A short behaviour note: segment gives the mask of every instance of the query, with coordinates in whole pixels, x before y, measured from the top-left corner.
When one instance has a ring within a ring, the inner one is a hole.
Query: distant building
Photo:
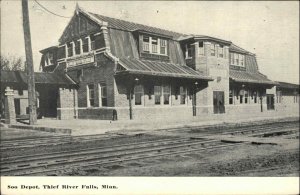
[[[56,112],[52,112],[59,119],[81,118],[115,120],[127,120],[131,119],[142,120],[161,118],[171,119],[200,117],[218,114],[234,115],[239,114],[256,114],[281,111],[285,109],[278,109],[282,103],[291,111],[299,102],[299,85],[293,85],[293,94],[295,101],[283,102],[284,96],[291,94],[282,83],[272,81],[259,72],[255,54],[249,52],[228,41],[208,36],[196,35],[187,35],[112,18],[88,12],[77,8],[71,20],[60,37],[58,46],[52,46],[42,50],[41,68],[45,74],[58,75],[68,80],[64,85],[55,85],[52,92],[48,94],[51,102],[57,102]],[[46,117],[47,109],[54,109],[54,103],[43,111]],[[280,85],[280,91],[275,89]],[[47,86],[44,90],[51,90]],[[277,100],[280,95],[281,101]]]

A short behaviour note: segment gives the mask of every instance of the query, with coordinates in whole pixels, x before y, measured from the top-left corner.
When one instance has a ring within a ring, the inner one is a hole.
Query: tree
[[[24,60],[20,57],[10,56],[2,56],[1,54],[0,58],[1,64],[1,70],[5,70],[18,71],[16,70],[24,71],[25,69],[25,64]]]

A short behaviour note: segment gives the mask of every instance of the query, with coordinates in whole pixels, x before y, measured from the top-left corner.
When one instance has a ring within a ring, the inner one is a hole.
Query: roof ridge
[[[170,33],[177,34],[177,36],[187,35],[189,34],[185,34],[183,33],[177,32],[170,30],[157,27],[143,24],[139,23],[126,20],[112,17],[111,16],[107,16],[91,12],[87,12],[90,14],[97,15],[95,16],[105,17],[110,19],[117,20],[121,22],[124,22],[129,23],[133,25],[137,25],[149,28],[153,28],[153,29],[165,31]],[[110,23],[107,21],[106,21],[106,22]],[[137,28],[136,30],[138,30]]]

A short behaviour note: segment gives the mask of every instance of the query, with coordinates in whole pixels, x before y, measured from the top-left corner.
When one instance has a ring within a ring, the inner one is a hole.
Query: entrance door
[[[224,91],[214,91],[213,93],[213,97],[214,113],[216,114],[221,113],[225,113],[224,97]]]
[[[274,110],[274,95],[272,94],[267,94],[267,110]]]

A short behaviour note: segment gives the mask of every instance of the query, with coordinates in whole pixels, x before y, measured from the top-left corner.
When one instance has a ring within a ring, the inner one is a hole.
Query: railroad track
[[[41,146],[60,145],[73,143],[78,142],[87,142],[103,140],[107,140],[112,138],[122,136],[117,134],[100,134],[96,135],[72,136],[53,136],[49,138],[44,138],[46,137],[35,139],[37,138],[23,139],[19,140],[1,141],[0,150],[19,149],[23,149]],[[242,127],[236,128],[239,130],[226,129],[225,132],[220,130],[200,131],[201,136],[211,135],[216,133],[220,133],[222,135],[230,134],[233,135],[240,135],[238,134],[246,135],[255,133],[260,131],[264,132],[268,131],[274,131],[278,129],[285,128],[299,128],[299,122],[285,122],[277,124],[277,123],[272,124],[262,125],[251,127]],[[198,129],[196,128],[188,129],[194,131]]]
[[[96,135],[92,135],[72,136],[57,136],[46,138],[45,137],[37,139],[36,138],[32,139],[32,138],[28,139],[16,140],[5,141],[1,141],[0,148],[0,150],[16,149],[27,148],[35,147],[40,146],[59,145],[72,143],[77,142],[85,142],[94,141],[105,140],[121,136],[116,134],[112,135],[103,134],[100,134]]]
[[[145,159],[150,158],[155,158],[170,155],[189,153],[209,149],[213,149],[232,146],[237,144],[224,143],[216,140],[200,140],[178,139],[168,141],[139,143],[134,145],[120,145],[110,148],[100,148],[91,150],[87,153],[83,151],[77,152],[69,152],[69,154],[41,154],[40,156],[22,157],[16,157],[6,161],[2,161],[1,170],[2,175],[39,175],[54,174],[58,172],[77,168],[85,168],[105,165]]]

